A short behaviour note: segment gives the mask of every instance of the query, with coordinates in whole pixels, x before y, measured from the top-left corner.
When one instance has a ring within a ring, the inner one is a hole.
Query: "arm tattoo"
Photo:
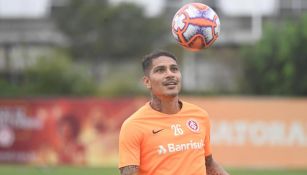
[[[210,155],[205,157],[206,161],[205,163],[206,165],[206,169],[207,175],[230,175],[216,162],[215,162],[212,156],[213,155]]]
[[[137,175],[139,171],[139,166],[135,165],[130,165],[128,166],[127,166],[120,168],[120,174],[123,175]]]

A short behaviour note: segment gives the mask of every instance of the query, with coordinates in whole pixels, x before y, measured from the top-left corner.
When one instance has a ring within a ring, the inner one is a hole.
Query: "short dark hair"
[[[148,75],[148,71],[149,69],[152,65],[152,61],[157,58],[161,56],[166,56],[171,58],[177,62],[177,60],[176,56],[171,53],[167,51],[162,50],[159,50],[155,51],[149,54],[145,55],[142,61],[142,66],[144,75]]]

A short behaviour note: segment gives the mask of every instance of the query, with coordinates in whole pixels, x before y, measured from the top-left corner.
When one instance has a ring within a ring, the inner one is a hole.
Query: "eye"
[[[154,72],[160,73],[164,72],[165,68],[161,67],[160,67],[156,69],[155,70]]]
[[[173,72],[177,72],[179,70],[178,67],[171,67],[171,71]]]

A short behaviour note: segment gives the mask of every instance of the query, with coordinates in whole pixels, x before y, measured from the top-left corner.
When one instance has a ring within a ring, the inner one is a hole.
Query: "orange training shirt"
[[[210,124],[207,112],[195,105],[182,101],[182,108],[177,114],[165,114],[152,109],[148,102],[125,121],[121,128],[119,139],[119,167],[122,167],[130,165],[139,165],[140,175],[206,175],[205,160],[205,156],[211,155],[210,134]]]

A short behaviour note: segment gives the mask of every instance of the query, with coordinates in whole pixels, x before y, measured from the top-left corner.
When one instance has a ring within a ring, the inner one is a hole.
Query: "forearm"
[[[123,175],[138,175],[139,169],[140,168],[136,165],[130,165],[128,166],[127,166],[120,168],[120,174]]]
[[[229,175],[223,168],[223,167],[219,165],[216,161],[213,160],[212,155],[208,156],[206,158],[206,169],[207,175]]]

